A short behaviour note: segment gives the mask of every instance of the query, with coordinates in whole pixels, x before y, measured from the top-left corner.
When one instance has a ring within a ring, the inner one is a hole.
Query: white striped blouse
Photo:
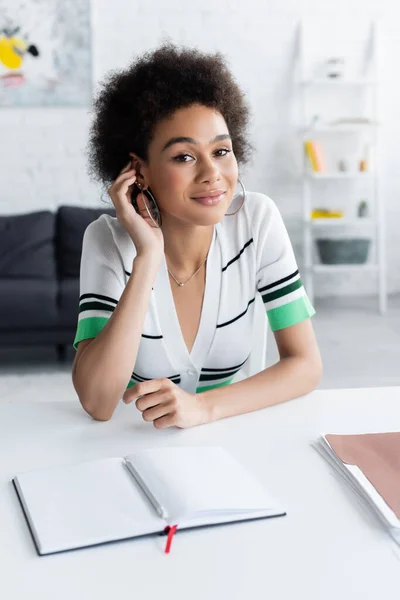
[[[144,324],[139,348],[128,388],[138,382],[158,378],[168,378],[190,393],[202,391],[229,384],[248,359],[251,349],[254,320],[254,302],[257,294],[261,294],[272,331],[288,327],[312,316],[315,312],[309,301],[302,283],[289,237],[279,211],[272,199],[260,193],[247,192],[244,206],[236,215],[226,216],[214,226],[214,233],[206,265],[206,282],[201,317],[194,345],[189,353],[182,335],[175,307],[166,264],[164,257],[154,283]],[[116,218],[103,215],[87,227],[84,236],[81,261],[79,315],[74,347],[82,340],[95,337],[106,324],[119,300],[130,275],[131,266],[135,256],[135,248],[130,238]],[[240,197],[233,202],[242,202]]]

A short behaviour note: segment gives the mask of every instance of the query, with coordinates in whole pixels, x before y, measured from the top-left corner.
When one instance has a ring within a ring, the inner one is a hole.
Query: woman
[[[94,103],[95,115],[89,144],[91,169],[107,187],[116,210],[116,219],[104,214],[85,231],[82,251],[80,313],[74,346],[77,350],[73,368],[73,382],[84,409],[96,420],[109,420],[122,395],[125,403],[135,402],[144,420],[159,428],[174,426],[184,428],[267,407],[313,391],[321,377],[321,362],[310,319],[314,312],[304,290],[287,233],[275,203],[262,193],[246,192],[238,175],[238,165],[247,162],[251,148],[245,136],[249,113],[245,99],[220,54],[211,55],[165,43],[154,52],[143,55],[128,70],[110,75]],[[281,358],[278,363],[247,379],[228,385],[250,355],[255,299],[261,293]]]

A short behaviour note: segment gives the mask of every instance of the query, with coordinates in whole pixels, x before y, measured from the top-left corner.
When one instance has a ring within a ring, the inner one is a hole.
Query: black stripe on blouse
[[[134,372],[132,372],[132,378],[138,381],[139,382],[150,381],[153,379],[155,379],[155,377],[151,378],[145,378],[139,375]],[[168,380],[169,378],[172,382],[176,383],[180,383],[181,379],[179,374],[176,375],[167,377]]]
[[[236,321],[243,317],[247,312],[249,308],[250,305],[255,301],[255,297],[249,301],[246,309],[240,314],[234,318],[224,323],[217,325],[217,328],[221,328],[231,324]]]
[[[222,268],[222,272],[223,272],[233,263],[238,260],[246,248],[254,241],[252,237],[243,247],[240,251],[237,256],[236,256],[227,263],[225,267]]]
[[[245,361],[238,365],[227,368],[220,369],[212,368],[204,368],[202,369],[202,373],[220,373],[237,369],[239,369],[247,362],[248,358],[248,356]]]
[[[107,301],[116,305],[118,304],[118,301],[110,297],[103,295],[91,293],[92,294],[84,294],[79,297],[79,302],[86,299],[97,299],[105,301]]]
[[[288,281],[293,278],[299,274],[299,270],[297,269],[296,271],[286,277],[258,289],[259,292],[262,293],[287,281]]]
[[[163,337],[162,335],[154,336],[143,334],[141,334],[141,337],[148,339],[155,339],[155,340],[159,339],[163,339]]]
[[[212,374],[201,374],[199,380],[199,381],[203,381],[218,380],[223,379],[234,375],[241,369],[236,369],[234,370],[229,372]]]

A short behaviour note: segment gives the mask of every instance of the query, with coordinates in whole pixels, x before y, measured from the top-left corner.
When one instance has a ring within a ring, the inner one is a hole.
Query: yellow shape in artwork
[[[0,62],[5,66],[10,69],[17,69],[21,67],[23,60],[23,56],[27,49],[27,44],[21,39],[14,37],[7,37],[3,35],[0,38]]]

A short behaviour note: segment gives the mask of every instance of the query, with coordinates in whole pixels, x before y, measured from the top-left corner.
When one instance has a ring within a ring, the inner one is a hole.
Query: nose
[[[197,177],[198,181],[211,183],[220,179],[220,174],[218,166],[211,158],[206,157],[198,161],[198,165],[199,165]]]

